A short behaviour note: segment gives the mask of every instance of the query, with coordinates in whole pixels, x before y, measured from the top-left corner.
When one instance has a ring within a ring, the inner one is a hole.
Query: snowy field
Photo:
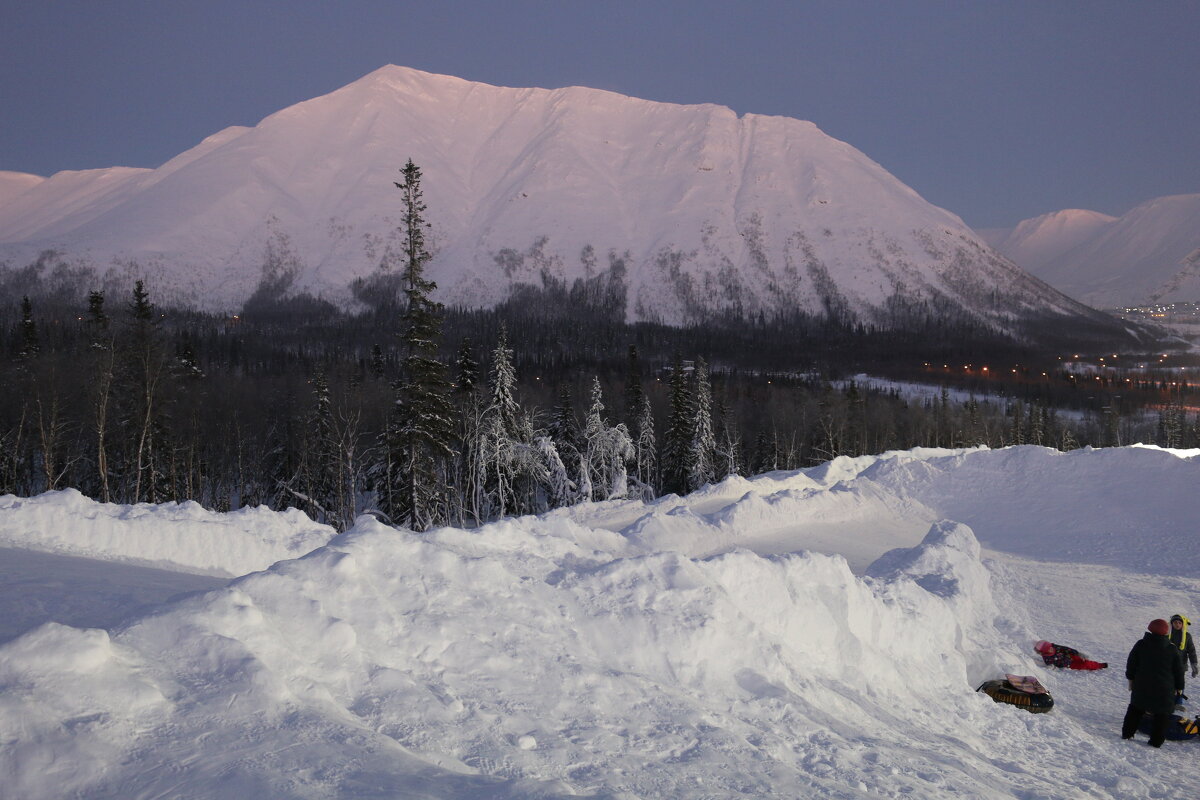
[[[295,512],[210,513],[192,504],[130,507],[97,504],[71,491],[0,499],[0,798],[566,798],[1195,798],[1200,791],[1200,741],[1169,742],[1160,750],[1118,738],[1125,703],[1124,658],[1151,619],[1177,613],[1200,618],[1200,453],[1133,447],[1069,452],[1019,446],[1000,450],[919,450],[835,461],[809,470],[730,479],[684,498],[592,504],[466,530],[400,533],[366,517],[340,537]],[[1041,716],[996,703],[973,689],[1004,672],[1036,675],[1051,689],[1057,706]],[[1114,668],[1094,673],[1047,671],[1031,651],[1037,638],[1071,645]]]

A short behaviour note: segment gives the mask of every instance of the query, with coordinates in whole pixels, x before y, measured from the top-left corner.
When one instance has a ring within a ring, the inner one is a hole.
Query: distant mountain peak
[[[1151,198],[1120,217],[1071,208],[1023,221],[1011,230],[986,232],[985,238],[998,251],[1066,293],[1103,308],[1171,300],[1200,300],[1200,271],[1188,258],[1200,245],[1200,193]]]

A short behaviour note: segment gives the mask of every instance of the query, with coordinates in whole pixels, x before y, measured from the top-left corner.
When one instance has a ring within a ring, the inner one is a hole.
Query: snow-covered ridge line
[[[48,248],[113,288],[140,277],[160,300],[218,310],[236,310],[258,287],[271,251],[272,268],[291,278],[290,288],[353,306],[353,279],[397,269],[395,172],[409,156],[422,168],[434,256],[428,267],[444,302],[474,307],[501,303],[517,283],[540,285],[543,275],[568,282],[610,271],[625,283],[628,318],[681,323],[719,311],[841,313],[890,326],[911,309],[964,315],[1002,327],[1025,315],[1075,315],[1091,313],[997,255],[954,214],[930,204],[867,156],[800,119],[737,114],[722,106],[661,104],[588,88],[513,90],[389,65],[327,95],[280,110],[252,128],[228,128],[153,171],[105,170],[56,174],[0,206],[0,259],[19,269]]]
[[[209,512],[195,502],[127,505],[103,504],[87,498],[70,488],[25,499],[9,495],[0,496],[0,545],[109,560],[121,560],[213,575],[236,576],[265,568],[278,561],[298,557],[328,542],[335,534],[333,528],[314,522],[298,509],[275,512],[265,507],[245,508],[230,513]]]
[[[1200,193],[1152,198],[1117,218],[1089,211],[1075,210],[1058,211],[1021,222],[1012,230],[989,231],[984,238],[1000,252],[1060,290],[1094,306],[1108,308],[1163,302],[1200,300]]]

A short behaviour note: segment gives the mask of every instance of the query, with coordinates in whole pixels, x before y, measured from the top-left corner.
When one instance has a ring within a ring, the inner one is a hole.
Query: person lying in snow
[[[1072,648],[1042,640],[1035,643],[1034,648],[1037,653],[1042,656],[1044,664],[1061,668],[1068,668],[1078,670],[1096,670],[1108,668],[1107,662],[1099,662],[1089,659],[1083,654]]]

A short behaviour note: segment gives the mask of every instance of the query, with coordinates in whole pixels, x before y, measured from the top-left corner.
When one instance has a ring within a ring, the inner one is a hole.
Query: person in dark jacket
[[[1171,630],[1169,636],[1171,642],[1180,652],[1180,656],[1185,660],[1185,669],[1190,662],[1191,677],[1196,678],[1199,672],[1197,664],[1197,654],[1193,638],[1188,629],[1190,620],[1180,614],[1176,614],[1171,617]]]
[[[1135,643],[1128,656],[1125,675],[1129,681],[1131,697],[1122,725],[1122,739],[1129,739],[1133,737],[1144,714],[1149,713],[1154,715],[1149,745],[1160,748],[1165,738],[1165,733],[1173,715],[1176,694],[1184,687],[1184,673],[1183,660],[1169,638],[1170,627],[1165,619],[1155,619],[1148,625],[1147,632],[1142,639]]]

